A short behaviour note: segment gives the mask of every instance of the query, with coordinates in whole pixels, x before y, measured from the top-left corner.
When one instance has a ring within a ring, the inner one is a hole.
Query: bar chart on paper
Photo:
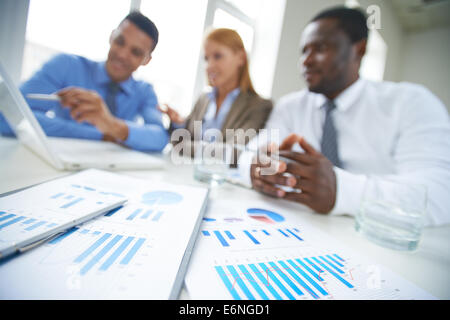
[[[310,299],[319,299],[332,297],[332,293],[330,289],[342,291],[354,288],[348,269],[345,269],[345,260],[340,257],[336,254],[329,254],[324,256],[296,258],[234,265],[219,265],[214,267],[218,276],[231,297],[236,300],[248,299],[253,300],[272,300],[270,299],[282,300],[286,299],[295,300],[303,298]]]
[[[78,271],[81,276],[85,276],[91,273],[96,272],[107,273],[111,268],[124,267],[130,264],[135,257],[145,246],[151,242],[144,236],[133,236],[121,234],[116,234],[83,228],[75,227],[49,242],[46,249],[53,251],[52,259],[48,258],[41,260],[41,264],[53,263],[58,260],[59,253],[62,255],[69,250],[76,253],[70,260],[71,264],[77,267]]]
[[[152,191],[141,194],[132,204],[116,209],[112,210],[104,216],[113,217],[118,220],[121,220],[125,222],[159,222],[164,216],[168,212],[168,208],[183,201],[183,197],[179,193],[168,191]]]

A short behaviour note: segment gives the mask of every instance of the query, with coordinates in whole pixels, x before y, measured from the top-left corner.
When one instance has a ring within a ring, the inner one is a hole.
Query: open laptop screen
[[[0,61],[0,111],[4,116],[19,140],[33,151],[58,168],[62,168],[62,164],[60,162],[53,154],[46,141],[46,137],[41,127],[36,119],[27,103],[18,89],[14,84],[1,63]]]

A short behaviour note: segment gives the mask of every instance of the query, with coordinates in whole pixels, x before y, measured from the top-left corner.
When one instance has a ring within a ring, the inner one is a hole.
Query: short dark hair
[[[159,32],[155,24],[148,18],[138,11],[134,11],[132,12],[131,12],[124,18],[122,22],[126,20],[130,21],[134,24],[140,29],[150,36],[154,43],[153,46],[152,51],[154,50],[158,42],[159,34]]]
[[[311,22],[314,22],[318,20],[327,18],[338,19],[339,27],[350,37],[351,43],[355,43],[361,40],[368,38],[368,33],[367,18],[365,14],[361,10],[349,8],[340,6],[327,9],[321,12],[312,19]]]

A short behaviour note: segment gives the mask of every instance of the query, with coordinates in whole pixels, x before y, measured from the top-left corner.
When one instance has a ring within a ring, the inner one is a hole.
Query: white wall
[[[27,17],[29,4],[29,0],[0,0],[0,59],[3,63],[7,71],[10,75],[15,83],[18,84],[20,80],[23,53],[25,41],[25,34]]]
[[[280,41],[279,49],[273,83],[272,92],[273,101],[277,101],[282,96],[290,92],[296,91],[306,87],[297,67],[297,63],[299,58],[299,47],[300,37],[303,30],[308,23],[317,13],[326,8],[337,5],[342,5],[346,2],[343,0],[286,0],[286,6]]]
[[[407,34],[404,40],[403,57],[403,61],[401,73],[401,80],[422,84],[429,89],[442,100],[450,112],[450,27],[446,28],[437,28],[422,32]]]

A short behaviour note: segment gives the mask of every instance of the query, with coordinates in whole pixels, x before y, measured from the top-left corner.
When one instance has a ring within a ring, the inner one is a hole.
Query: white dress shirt
[[[337,142],[342,168],[334,168],[337,180],[337,197],[335,207],[330,214],[346,214],[355,215],[360,207],[363,196],[364,187],[369,175],[409,183],[421,184],[427,186],[428,202],[426,225],[437,225],[450,223],[450,125],[448,113],[441,101],[425,88],[419,85],[408,83],[376,82],[359,79],[335,99],[336,109],[333,115],[334,123],[337,133]],[[303,90],[281,98],[272,113],[266,125],[266,129],[279,129],[279,141],[272,141],[279,144],[292,132],[304,137],[319,152],[325,118],[325,96]],[[241,173],[250,179],[250,160],[252,155],[244,153],[239,160]],[[253,150],[269,141],[260,137],[250,142],[248,147]],[[297,144],[293,150],[302,151]]]

